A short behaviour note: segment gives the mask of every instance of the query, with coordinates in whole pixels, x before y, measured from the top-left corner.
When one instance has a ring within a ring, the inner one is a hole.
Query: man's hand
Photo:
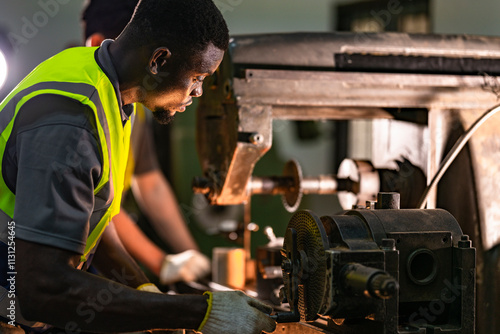
[[[191,282],[203,277],[210,273],[211,268],[210,261],[206,256],[195,250],[188,250],[178,254],[170,254],[165,256],[161,268],[159,277],[160,283],[165,285],[180,281]]]
[[[276,326],[275,321],[268,316],[273,311],[271,307],[256,300],[239,291],[226,291],[222,292],[218,292],[208,293],[213,296],[208,300],[209,306],[204,322],[199,330],[204,334],[259,334],[263,331],[270,332],[274,331]]]

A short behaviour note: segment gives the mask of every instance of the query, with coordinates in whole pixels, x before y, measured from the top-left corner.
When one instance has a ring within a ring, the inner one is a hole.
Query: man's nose
[[[200,97],[203,93],[202,84],[200,83],[197,87],[193,89],[190,95],[194,97]]]

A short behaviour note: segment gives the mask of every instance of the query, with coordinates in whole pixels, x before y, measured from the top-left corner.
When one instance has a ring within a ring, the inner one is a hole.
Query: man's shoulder
[[[16,119],[16,128],[20,131],[45,125],[54,125],[61,124],[83,128],[93,132],[95,131],[95,117],[93,111],[89,106],[69,97],[57,94],[41,94],[32,98],[23,104]]]

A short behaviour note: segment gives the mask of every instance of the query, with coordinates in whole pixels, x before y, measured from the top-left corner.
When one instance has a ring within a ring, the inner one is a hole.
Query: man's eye
[[[203,82],[203,81],[205,77],[197,77],[193,78],[193,81],[194,83],[199,82]]]

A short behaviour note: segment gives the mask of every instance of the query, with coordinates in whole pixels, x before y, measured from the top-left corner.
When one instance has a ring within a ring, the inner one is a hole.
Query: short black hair
[[[115,39],[122,31],[130,20],[134,12],[136,6],[139,0],[87,0],[82,16],[82,22],[84,26],[84,40],[86,40],[95,33],[100,33],[106,38]]]
[[[138,45],[144,45],[159,46],[164,43],[170,48],[185,51],[202,51],[211,43],[216,47],[224,51],[228,48],[229,36],[227,25],[221,13],[212,0],[140,0],[137,6],[133,16],[124,33]]]

